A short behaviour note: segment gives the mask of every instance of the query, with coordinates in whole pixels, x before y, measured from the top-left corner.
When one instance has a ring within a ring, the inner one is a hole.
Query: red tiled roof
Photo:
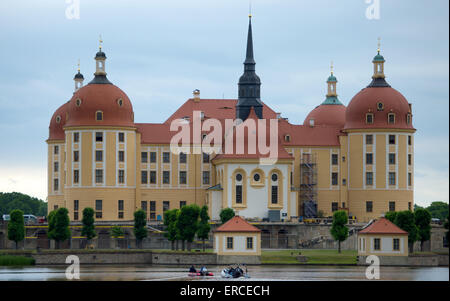
[[[382,217],[368,226],[368,227],[360,231],[359,234],[407,234],[409,233],[401,229],[397,226],[388,220],[386,218]]]
[[[234,216],[233,218],[228,221],[224,224],[217,228],[214,232],[261,232],[261,230],[254,226],[248,223],[246,220],[239,216]]]

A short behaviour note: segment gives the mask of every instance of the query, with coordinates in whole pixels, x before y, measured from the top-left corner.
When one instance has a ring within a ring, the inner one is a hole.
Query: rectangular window
[[[366,172],[366,185],[373,185],[373,172]]]
[[[242,204],[242,185],[236,185],[236,203],[238,204]]]
[[[271,203],[273,204],[277,204],[278,202],[278,186],[272,186],[271,195]]]
[[[149,208],[150,206],[150,211],[156,211],[156,201],[150,201],[150,205]]]
[[[389,153],[389,164],[394,165],[395,165],[395,160],[396,162],[395,157],[395,153]]]
[[[75,213],[74,211],[74,216],[73,220],[76,221],[77,221],[79,217],[79,213],[77,210]]]
[[[179,163],[186,163],[186,159],[187,159],[186,153],[180,153],[179,156]]]
[[[163,152],[163,163],[170,163],[170,153],[168,152]]]
[[[74,170],[73,179],[74,184],[78,184],[79,182],[79,170]]]
[[[371,201],[366,201],[366,212],[371,213],[369,212],[373,212],[373,202]]]
[[[366,153],[366,164],[370,165],[373,164],[373,154],[371,153]]]
[[[141,171],[141,184],[147,184],[148,182],[148,171]]]
[[[170,210],[170,202],[168,201],[163,201],[163,212],[166,212],[164,211]]]
[[[186,184],[186,171],[180,171],[179,174],[179,183],[182,184]]]
[[[118,173],[118,180],[119,184],[124,184],[125,182],[125,171],[123,170],[119,170]]]
[[[118,161],[120,162],[124,162],[124,151],[118,151]]]
[[[74,211],[78,211],[79,209],[79,200],[74,200]]]
[[[373,135],[367,135],[365,136],[366,138],[366,144],[368,145],[372,145],[373,143]]]
[[[54,162],[54,172],[58,172],[59,170],[59,163],[58,162]]]
[[[412,202],[408,202],[408,210],[411,211],[412,209]]]
[[[412,186],[412,173],[408,173],[408,186]]]
[[[408,145],[412,145],[412,137],[410,134],[408,137]]]
[[[408,154],[408,165],[412,165],[412,155],[410,154]]]
[[[103,170],[101,169],[96,169],[95,172],[95,182],[98,183],[103,183]]]
[[[58,209],[58,205],[54,205],[54,210],[57,210]]]
[[[366,114],[366,123],[368,124],[372,124],[373,122],[373,114]]]
[[[96,156],[96,160],[97,162],[99,161],[103,161],[103,151],[101,150],[96,150],[95,155]]]
[[[78,162],[79,160],[79,151],[74,151],[73,154],[73,158],[74,162]]]
[[[118,217],[119,219],[123,219],[124,217],[124,212],[123,211],[119,211],[118,213]]]
[[[205,153],[203,153],[203,163],[209,163],[210,159],[209,158],[209,154]]]
[[[156,171],[150,171],[150,184],[156,184]]]
[[[145,212],[147,212],[147,201],[141,201],[141,209]]]
[[[102,200],[96,200],[95,203],[95,210],[98,211],[102,211]]]
[[[156,218],[156,213],[154,212],[150,212],[150,220],[155,220]]]
[[[141,163],[147,163],[148,161],[148,153],[146,152],[141,152]]]
[[[184,205],[185,207],[187,203],[186,202],[186,201],[180,201],[180,210]]]
[[[233,249],[233,237],[227,237],[227,249]]]
[[[395,211],[395,203],[396,202],[393,201],[389,202],[389,211]]]
[[[100,219],[102,218],[102,212],[100,211],[96,211],[95,216],[95,218]]]
[[[338,173],[332,173],[332,185],[338,185]]]
[[[156,163],[156,152],[150,152],[150,163]]]
[[[163,171],[163,184],[170,184],[170,171]]]
[[[374,250],[380,250],[380,240],[379,238],[375,238],[374,241]]]
[[[247,249],[253,249],[253,237],[247,237],[246,241]]]
[[[389,135],[389,144],[396,144],[396,142],[395,135]]]
[[[118,134],[118,138],[119,142],[123,143],[124,141],[124,133],[123,132],[119,132]]]
[[[398,238],[394,238],[393,241],[393,250],[398,251],[400,250],[400,240]]]
[[[59,180],[58,179],[54,179],[54,190],[57,191],[59,190]]]
[[[210,183],[210,172],[208,171],[203,171],[203,184],[205,184],[205,185]]]
[[[124,209],[124,201],[122,200],[118,200],[118,209],[119,211],[123,211]]]
[[[103,132],[96,132],[96,142],[103,142]]]
[[[388,123],[390,124],[394,124],[395,122],[395,115],[393,114],[388,114]]]
[[[332,154],[332,165],[338,165],[338,155],[336,154]]]
[[[389,172],[389,185],[396,185],[396,173],[394,172]]]
[[[57,146],[54,146],[54,153],[55,155],[59,154],[59,146],[55,145]]]
[[[332,212],[338,211],[339,210],[338,206],[338,202],[332,202],[332,209],[331,207]]]
[[[79,133],[78,132],[74,132],[73,137],[73,141],[74,143],[78,143],[79,141]]]

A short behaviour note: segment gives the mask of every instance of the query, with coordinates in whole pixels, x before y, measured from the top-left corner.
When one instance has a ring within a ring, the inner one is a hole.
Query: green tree
[[[448,230],[449,228],[449,216],[448,214],[444,223],[444,228]],[[447,242],[449,241],[449,231],[446,232]]]
[[[170,241],[171,241],[171,247],[173,251],[175,248],[175,241],[179,239],[179,232],[176,224],[179,214],[179,210],[177,209],[171,209],[173,210],[168,210],[164,212],[164,225],[167,226],[167,230],[165,234],[164,234],[166,238]]]
[[[15,248],[18,249],[18,244],[19,242],[24,240],[25,234],[25,227],[24,222],[23,211],[18,209],[17,209],[10,211],[10,220],[8,224],[8,239],[15,242]]]
[[[178,218],[177,227],[180,234],[180,238],[182,242],[182,249],[185,250],[185,241],[187,241],[187,248],[189,252],[191,249],[191,244],[194,238],[198,228],[198,219],[200,211],[200,206],[193,204],[191,205],[181,207],[180,213]]]
[[[54,240],[53,234],[55,232],[53,231],[55,227],[55,218],[56,211],[54,210],[48,214],[47,220],[48,224],[47,234],[48,238]]]
[[[211,227],[209,223],[208,207],[205,205],[201,208],[200,215],[200,220],[198,228],[197,233],[198,238],[202,240],[203,244],[203,251],[205,251],[205,240],[208,239]]]
[[[226,208],[222,209],[219,216],[220,216],[221,222],[223,224],[227,222],[229,220],[235,216],[235,213],[233,209],[231,208]]]
[[[136,240],[136,245],[137,243],[138,248],[141,248],[142,243],[141,245],[143,239],[147,237],[148,234],[146,218],[146,212],[141,209],[140,209],[135,212],[134,213],[134,232]]]
[[[408,232],[408,243],[411,254],[413,252],[414,242],[418,240],[419,238],[419,233],[418,228],[415,223],[415,220],[414,213],[408,210],[404,211],[401,211],[397,212],[397,213],[394,224],[395,224],[403,230],[407,232]]]
[[[95,222],[94,215],[94,209],[89,207],[83,208],[82,227],[81,235],[86,237],[86,246],[88,247],[92,238],[96,237],[95,227],[94,222]]]
[[[330,232],[333,238],[337,241],[338,241],[338,252],[341,253],[341,242],[346,240],[348,238],[349,232],[348,228],[346,225],[348,222],[348,217],[347,212],[343,210],[338,210],[340,211],[336,211],[333,215],[333,221],[332,226],[330,230]]]
[[[70,232],[69,226],[70,222],[67,209],[63,207],[57,209],[56,212],[52,218],[52,222],[54,227],[52,228],[50,236],[55,240],[56,244],[56,248],[59,249],[60,247],[60,242],[69,239],[71,235],[71,230]]]
[[[415,223],[418,229],[419,239],[421,243],[421,251],[423,251],[424,242],[430,240],[431,234],[431,215],[430,213],[427,209],[419,208],[418,209],[414,211]]]
[[[426,208],[430,213],[432,218],[437,218],[441,220],[441,221],[445,221],[445,218],[448,216],[449,212],[449,204],[444,202],[433,202]]]
[[[47,203],[42,200],[32,197],[28,195],[16,192],[6,193],[0,193],[0,215],[7,214],[13,210],[18,209],[22,210],[26,214],[30,214],[38,216],[47,216]]]
[[[385,218],[387,219],[391,222],[395,224],[395,220],[397,215],[397,212],[395,211],[390,211],[385,214]]]
[[[124,236],[124,232],[123,229],[119,226],[113,226],[111,229],[111,237],[116,238],[123,236]]]

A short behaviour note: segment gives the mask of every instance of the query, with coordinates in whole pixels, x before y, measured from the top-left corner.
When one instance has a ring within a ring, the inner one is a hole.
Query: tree
[[[147,231],[146,212],[141,209],[138,209],[134,214],[134,232],[136,240],[136,242],[139,248],[141,248],[141,244],[143,239],[147,237],[148,234]]]
[[[179,239],[179,232],[176,225],[179,213],[179,209],[171,209],[173,210],[168,210],[164,212],[164,223],[167,227],[167,232],[164,234],[166,238],[170,241],[171,241],[172,247],[171,245],[172,250],[176,249],[174,247],[175,241]]]
[[[431,215],[429,211],[425,209],[421,208],[418,208],[418,209],[414,211],[415,225],[417,226],[419,239],[421,243],[421,251],[423,251],[424,242],[430,240],[431,234]]]
[[[441,220],[442,221],[444,221],[449,213],[449,204],[444,202],[433,202],[426,208],[430,213],[432,218],[437,218]]]
[[[14,241],[15,243],[15,248],[18,249],[18,244],[19,242],[24,240],[25,234],[25,227],[24,222],[23,211],[18,209],[10,211],[10,220],[8,224],[8,239]]]
[[[53,231],[55,227],[55,219],[54,219],[56,212],[55,210],[54,210],[49,213],[47,218],[48,224],[47,234],[48,238],[54,240],[53,234],[55,232]]]
[[[346,211],[342,210],[338,211],[336,211],[333,215],[333,221],[332,226],[330,230],[330,232],[333,238],[337,241],[338,241],[338,252],[341,253],[341,242],[346,240],[348,238],[349,232],[348,228],[346,225],[348,222],[348,216]]]
[[[177,227],[180,234],[180,238],[182,241],[182,249],[185,250],[185,246],[184,242],[187,241],[187,248],[189,252],[191,249],[191,244],[194,238],[198,228],[198,219],[200,211],[200,206],[194,204],[190,205],[181,207],[180,213],[178,218]]]
[[[81,235],[86,237],[86,246],[89,246],[90,242],[92,238],[96,237],[95,227],[94,222],[95,222],[94,217],[94,209],[89,207],[83,208],[82,227]]]
[[[444,228],[448,230],[449,228],[449,215],[447,215],[444,225]],[[449,231],[446,232],[447,242],[449,241]]]
[[[60,247],[60,242],[69,239],[71,235],[71,230],[70,232],[69,226],[70,222],[67,209],[63,207],[62,207],[58,209],[57,209],[52,219],[53,228],[52,229],[49,233],[51,237],[55,240],[56,244],[56,248],[59,249]]]
[[[404,211],[401,211],[397,212],[394,224],[395,224],[403,230],[407,232],[408,232],[408,243],[410,251],[411,254],[413,251],[414,242],[418,240],[419,236],[418,229],[415,223],[414,213],[408,210]]]
[[[197,232],[197,234],[198,238],[202,240],[203,244],[203,251],[205,251],[205,240],[208,239],[211,227],[209,223],[208,208],[205,204],[201,209],[200,214],[200,219],[199,226]]]
[[[387,219],[391,222],[395,224],[395,220],[397,215],[397,212],[395,211],[390,211],[385,214],[385,218]]]
[[[220,215],[219,214],[222,224],[226,223],[226,222],[235,216],[235,213],[233,209],[231,208],[225,208],[221,210]]]
[[[4,214],[9,214],[12,210],[17,209],[21,210],[26,214],[32,214],[38,216],[47,216],[47,203],[42,200],[32,197],[28,195],[16,192],[4,193],[0,193],[0,216]]]
[[[117,238],[124,235],[124,231],[123,230],[120,226],[113,226],[111,229],[111,235],[113,238]]]

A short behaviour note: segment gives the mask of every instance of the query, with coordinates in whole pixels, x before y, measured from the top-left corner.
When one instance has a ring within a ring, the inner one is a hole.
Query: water
[[[208,270],[213,272],[215,276],[211,277],[189,277],[187,274],[188,266],[135,265],[80,265],[80,280],[91,281],[104,281],[179,280],[218,280],[233,281],[237,279],[224,279],[220,277],[221,266],[209,266]],[[357,266],[304,266],[265,265],[261,266],[249,266],[248,269],[251,279],[241,278],[237,280],[270,281],[274,280],[283,281],[315,281],[350,280],[365,280],[365,267]],[[32,267],[0,267],[0,281],[57,281],[66,280],[65,273],[66,266],[34,266]],[[380,280],[431,281],[449,281],[449,267],[416,268],[408,267],[380,267]]]

